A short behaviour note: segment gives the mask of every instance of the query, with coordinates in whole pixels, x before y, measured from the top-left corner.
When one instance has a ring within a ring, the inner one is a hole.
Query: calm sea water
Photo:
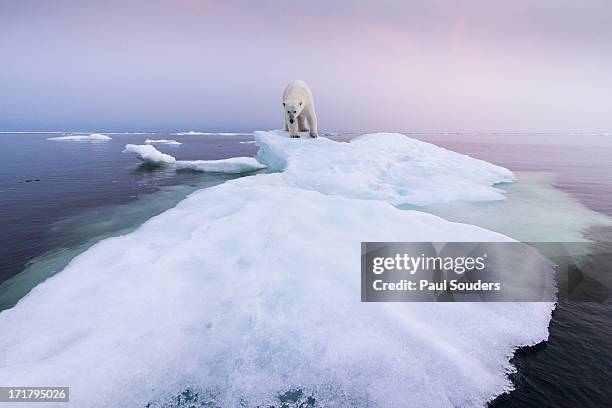
[[[70,259],[101,239],[131,231],[148,219],[173,206],[193,191],[223,182],[236,176],[229,176],[144,168],[132,157],[121,153],[126,143],[142,144],[145,139],[175,139],[182,142],[181,146],[156,145],[158,149],[179,159],[218,159],[239,156],[252,156],[257,152],[250,135],[220,135],[110,134],[113,140],[106,142],[82,142],[48,141],[49,134],[0,134],[0,232],[0,310],[10,307],[39,282],[63,268]],[[519,350],[512,360],[519,370],[511,377],[517,389],[492,401],[491,406],[607,406],[612,399],[612,392],[608,384],[612,384],[612,303],[563,303],[558,305],[551,322],[549,340],[539,345]],[[612,137],[575,135],[411,135],[421,139],[507,167],[515,171],[543,172],[554,175],[555,186],[572,194],[591,209],[612,216]],[[610,240],[611,235],[608,229],[591,232],[601,239]],[[335,139],[348,140],[354,135],[339,135]]]
[[[612,405],[612,300],[601,303],[586,303],[564,302],[558,303],[549,327],[549,340],[532,347],[519,349],[511,360],[518,370],[510,376],[516,387],[514,391],[500,396],[490,403],[491,407],[607,407]],[[554,185],[560,189],[570,193],[591,209],[612,217],[612,136],[586,135],[414,135],[419,138],[453,150],[509,168],[514,171],[544,172],[553,175]],[[610,228],[600,228],[584,232],[588,237],[601,242],[611,254],[612,232]],[[609,277],[612,273],[612,255],[598,260]]]
[[[134,202],[170,186],[197,187],[223,181],[232,177],[189,172],[178,172],[161,168],[152,170],[138,165],[138,161],[132,156],[121,153],[126,143],[143,144],[146,139],[179,139],[183,144],[179,146],[156,145],[158,149],[174,156],[178,159],[217,159],[238,156],[253,156],[257,150],[253,144],[239,143],[253,138],[245,135],[231,136],[181,136],[144,134],[138,135],[131,134],[111,135],[112,140],[100,142],[51,141],[46,138],[62,135],[48,134],[0,134],[0,150],[2,158],[0,168],[0,283],[22,271],[26,264],[35,258],[55,248],[76,246],[91,238],[86,231],[75,232],[69,220],[77,215],[90,214],[89,219],[82,218],[78,221],[84,224],[96,222],[102,212],[112,206]],[[141,222],[171,206],[195,188],[184,188],[173,191],[178,200],[171,200],[154,208],[142,208],[141,220],[134,219],[129,222]],[[120,229],[130,226],[118,220],[108,230]]]

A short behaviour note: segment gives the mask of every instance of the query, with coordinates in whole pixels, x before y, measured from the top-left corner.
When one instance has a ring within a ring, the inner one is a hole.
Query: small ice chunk
[[[47,138],[47,140],[60,141],[105,141],[112,140],[112,138],[106,135],[98,133],[94,133],[87,135],[73,135]]]
[[[135,155],[137,158],[146,163],[157,164],[173,164],[177,161],[174,157],[163,153],[159,151],[154,147],[150,145],[141,145],[127,144],[124,149],[122,153],[129,153]]]
[[[255,159],[251,157],[235,157],[233,158],[218,160],[206,160],[184,161],[177,161],[176,164],[177,169],[186,169],[203,172],[212,172],[234,174],[249,172],[266,168],[266,166],[260,163]]]
[[[144,142],[147,144],[158,144],[177,145],[181,145],[182,143],[174,140],[160,139],[154,140],[156,139],[148,139]]]

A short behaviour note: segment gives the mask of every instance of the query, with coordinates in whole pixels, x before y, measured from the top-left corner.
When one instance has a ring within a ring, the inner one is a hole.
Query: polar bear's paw
[[[317,138],[318,136],[318,134],[316,133],[310,133],[310,137],[313,138]]]

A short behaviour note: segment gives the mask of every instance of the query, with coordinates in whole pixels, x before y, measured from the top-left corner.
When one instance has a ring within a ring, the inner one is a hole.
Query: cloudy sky
[[[105,130],[109,131],[178,130],[240,131],[281,127],[282,119],[280,99],[283,88],[291,79],[303,79],[311,85],[316,100],[321,131],[612,131],[612,2],[606,0],[420,1],[395,0],[225,1],[168,0],[164,1],[0,0],[0,130]]]

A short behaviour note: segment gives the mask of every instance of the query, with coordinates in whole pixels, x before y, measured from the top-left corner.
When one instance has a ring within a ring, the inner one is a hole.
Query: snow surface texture
[[[250,172],[266,168],[266,166],[260,163],[255,159],[251,157],[237,157],[233,158],[218,160],[176,161],[176,169],[187,169],[195,171],[208,172],[214,172],[232,174]]]
[[[174,157],[170,155],[162,153],[150,145],[141,145],[127,144],[124,148],[123,153],[129,153],[135,156],[140,160],[146,163],[153,164],[174,164],[176,161]]]
[[[87,135],[74,135],[58,137],[47,138],[47,140],[62,141],[105,141],[112,140],[112,138],[106,135],[98,133],[94,133]]]
[[[144,142],[147,144],[157,144],[176,145],[181,145],[182,143],[174,140],[160,139],[156,140],[152,139],[148,139]]]
[[[501,167],[398,134],[382,133],[364,135],[347,143],[341,143],[325,138],[292,140],[286,138],[284,131],[270,132],[255,132],[256,143],[260,148],[257,159],[272,170],[282,171],[282,177],[288,185],[319,191],[326,194],[335,194],[353,198],[384,200],[396,205],[410,204],[419,206],[458,201],[487,201],[504,199],[503,191],[491,186],[497,183],[512,182],[515,178],[511,171]]]
[[[358,199],[358,169],[370,187],[372,172],[385,186],[381,199],[400,197],[398,169],[389,164],[389,179],[385,178],[383,150],[388,149],[391,136],[381,136],[379,145],[368,136],[365,141],[371,149],[346,147],[341,154],[330,140],[291,140],[295,148],[288,148],[276,133],[258,133],[262,160],[272,163],[282,160],[278,150],[286,148],[286,172],[245,177],[194,193],[177,206],[153,218],[132,233],[102,241],[77,257],[62,271],[38,286],[12,309],[0,312],[0,384],[70,385],[72,407],[144,406],[151,401],[167,401],[188,388],[221,407],[278,405],[278,395],[297,389],[314,396],[319,406],[417,407],[483,406],[489,398],[511,387],[506,375],[513,349],[546,339],[552,304],[540,303],[360,303],[360,241],[507,241],[505,236],[475,226],[455,223],[419,211],[401,210],[365,191]],[[465,158],[472,171],[452,175],[456,181],[471,186],[487,173],[509,174],[482,162]],[[449,156],[449,152],[410,142],[420,152],[412,157],[432,164],[431,173],[448,174],[436,156]],[[315,190],[305,154],[316,153],[321,164],[326,154],[330,163],[316,170],[323,193]],[[351,171],[346,183],[354,188],[332,190],[341,170]],[[388,156],[411,153],[401,144]],[[430,201],[436,196],[423,188]],[[334,157],[343,160],[335,168]],[[351,155],[355,168],[348,169]]]

